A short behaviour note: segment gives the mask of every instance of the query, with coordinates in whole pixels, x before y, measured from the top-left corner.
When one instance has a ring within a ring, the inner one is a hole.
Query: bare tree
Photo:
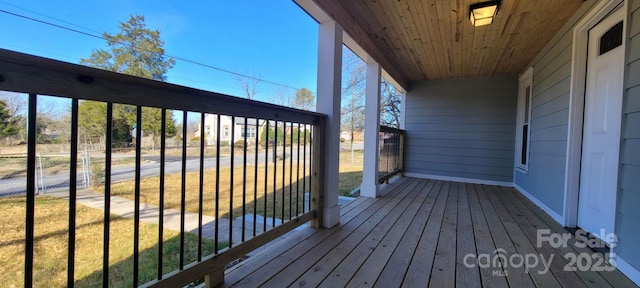
[[[398,128],[400,127],[400,119],[401,113],[400,109],[401,103],[401,99],[400,95],[392,84],[387,81],[383,77],[382,81],[381,102],[381,124],[386,126]]]
[[[187,126],[187,131],[188,135],[186,136],[189,142],[192,138],[198,138],[199,140],[200,134],[194,134],[201,129],[201,126],[200,119],[199,117],[196,119],[188,119]]]
[[[286,87],[282,86],[277,86],[274,93],[274,99],[275,103],[273,104],[276,104],[284,106],[290,106],[292,101],[291,96],[290,89]]]
[[[36,135],[38,143],[44,143],[53,141],[60,142],[67,142],[66,136],[70,133],[69,121],[65,118],[70,110],[70,101],[67,99],[49,96],[38,96],[37,101],[37,108]],[[6,110],[11,117],[7,120],[14,124],[17,129],[15,134],[5,138],[6,143],[11,144],[17,141],[22,142],[27,140],[26,129],[28,96],[25,94],[1,91],[0,94],[0,100],[6,104]]]
[[[7,104],[7,108],[12,115],[22,115],[26,112],[27,100],[28,99],[26,94],[22,94],[13,92],[0,91],[0,100],[3,100]]]
[[[248,99],[254,99],[254,97],[257,92],[257,87],[260,81],[257,77],[254,76],[248,77],[237,75],[235,77],[237,83],[243,91],[245,93],[245,97]]]
[[[352,163],[355,162],[353,150],[355,131],[360,131],[364,129],[365,111],[365,99],[366,65],[364,61],[347,48],[343,46],[343,68],[342,90],[343,100],[341,110],[341,125],[343,129],[349,131],[350,135],[349,140],[352,153]]]

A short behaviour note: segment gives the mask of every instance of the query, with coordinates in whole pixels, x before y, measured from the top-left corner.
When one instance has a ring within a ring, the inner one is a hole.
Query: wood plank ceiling
[[[313,0],[339,23],[348,34],[389,72],[401,84],[422,80],[473,77],[515,74],[522,72],[530,62],[584,2],[584,0],[565,0],[561,1],[539,0],[503,0],[493,24],[474,28],[468,18],[470,5],[485,1],[468,0]]]

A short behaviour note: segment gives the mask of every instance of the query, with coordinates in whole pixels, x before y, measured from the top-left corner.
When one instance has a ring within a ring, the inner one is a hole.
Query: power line
[[[8,2],[0,0],[0,3],[9,6],[34,14],[42,16],[46,18],[50,19],[76,27],[82,29],[100,34],[102,33],[99,31],[85,27],[57,18],[32,10],[18,6]]]
[[[87,36],[104,40],[107,40],[101,36],[85,32],[75,29],[56,24],[42,20],[15,13],[1,9],[0,8],[0,12],[21,18],[32,21],[51,26],[62,29],[81,34]]]
[[[182,57],[165,53],[164,55],[181,61],[211,69],[254,80],[295,90],[295,91],[302,89],[295,87],[256,77],[247,75],[229,70],[218,67]],[[13,16],[21,18],[68,31],[91,37],[108,41],[105,37],[76,29],[53,23],[43,20],[12,12],[0,8],[0,12]],[[32,12],[48,18],[49,18],[91,31],[96,31],[93,30],[51,17],[36,12]],[[134,46],[127,43],[118,42],[119,44],[128,45],[134,48],[152,53],[158,53],[153,51]],[[10,5],[14,7],[21,8],[14,5]],[[0,1],[1,2],[6,4],[4,1]]]

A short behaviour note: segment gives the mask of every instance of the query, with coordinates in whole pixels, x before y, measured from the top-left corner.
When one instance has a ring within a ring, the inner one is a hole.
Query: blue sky
[[[117,33],[119,22],[128,20],[131,14],[145,15],[147,27],[161,31],[161,37],[165,42],[166,53],[213,66],[298,88],[306,87],[315,92],[317,67],[317,38],[318,24],[291,0],[199,0],[195,1],[159,0],[48,0],[26,0],[16,1],[0,0],[0,9],[94,34]],[[78,63],[81,58],[88,57],[93,49],[106,48],[105,41],[6,14],[0,12],[0,22],[4,28],[0,34],[0,48],[18,51],[74,63]],[[238,96],[243,95],[234,75],[184,62],[178,60],[175,66],[168,74],[168,82]],[[278,87],[269,83],[259,82],[255,99],[271,103]],[[286,89],[292,95],[296,92],[291,89]]]

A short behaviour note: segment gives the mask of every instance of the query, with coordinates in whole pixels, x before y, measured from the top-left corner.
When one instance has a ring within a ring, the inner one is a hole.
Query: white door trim
[[[567,152],[565,185],[564,190],[563,225],[569,227],[577,227],[580,175],[581,155],[585,92],[586,66],[587,60],[588,32],[593,27],[612,12],[618,6],[623,3],[624,19],[623,34],[626,38],[627,16],[627,1],[619,0],[602,0],[593,7],[577,24],[573,30],[572,65],[571,75],[568,132]]]

